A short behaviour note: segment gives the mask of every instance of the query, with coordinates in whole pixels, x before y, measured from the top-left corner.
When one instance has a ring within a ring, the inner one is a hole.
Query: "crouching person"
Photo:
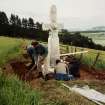
[[[74,76],[75,78],[79,78],[80,76],[80,69],[79,71],[80,65],[80,60],[79,62],[76,58],[72,58],[68,65],[69,73],[70,74]]]
[[[36,57],[35,54],[36,56],[35,51],[35,46],[36,42],[34,41],[33,40],[31,44],[27,46],[27,52],[31,59],[31,65],[29,67],[30,70],[31,66],[32,68],[35,63],[37,59],[34,58]]]
[[[55,79],[58,80],[67,80],[65,81],[69,80],[73,80],[73,76],[72,75],[68,75],[68,71],[67,66],[65,63],[60,61],[61,60],[56,60],[55,74]]]
[[[42,67],[41,69],[42,64],[46,65],[47,60],[48,50],[45,46],[37,42],[37,44],[35,48],[35,51],[38,59],[37,64],[37,68],[39,72],[42,72]]]
[[[37,70],[39,70],[41,66],[41,62],[46,60],[46,59],[48,52],[47,48],[41,44],[36,41],[34,41],[31,43],[32,44],[27,47],[27,52],[31,58],[32,62],[31,67],[31,69],[37,68]]]

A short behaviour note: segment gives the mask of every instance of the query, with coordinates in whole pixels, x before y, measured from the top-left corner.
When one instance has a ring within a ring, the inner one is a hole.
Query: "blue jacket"
[[[35,51],[37,55],[42,55],[40,56],[46,55],[46,57],[48,53],[48,49],[42,45],[40,44],[35,47]]]

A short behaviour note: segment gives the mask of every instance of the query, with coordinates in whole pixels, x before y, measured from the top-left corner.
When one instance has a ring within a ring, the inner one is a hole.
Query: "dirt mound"
[[[86,79],[92,79],[105,80],[105,70],[99,70],[92,67],[88,67],[87,65],[81,65],[81,67],[79,68],[81,68],[80,72],[81,76],[81,79],[85,78]]]
[[[24,78],[25,76],[26,72],[27,73],[26,65],[25,67],[24,63],[18,61],[10,63],[15,74],[19,75],[20,79],[26,79]]]
[[[6,75],[11,74],[15,74],[22,80],[30,81],[39,77],[40,77],[41,74],[37,72],[37,70],[30,71],[27,65],[26,66],[26,62],[21,61],[14,59],[16,60],[11,60],[10,62],[5,65],[3,69],[4,69],[4,72]]]
[[[4,70],[5,74],[11,74],[15,73],[19,78],[23,80],[30,81],[35,79],[39,79],[37,78],[42,77],[42,74],[37,71],[39,70],[36,70],[30,71],[27,65],[27,63],[31,62],[30,61],[28,62],[26,58],[26,60],[22,60],[24,57],[20,59],[14,59],[10,61],[5,65]],[[96,79],[101,80],[105,80],[105,71],[103,72],[104,71],[95,70],[86,66],[87,65],[81,65],[80,70],[80,78],[78,79],[85,80],[91,80]]]
[[[86,79],[87,80],[96,79],[93,75],[85,70],[81,69],[80,72],[80,78],[81,80],[85,80]]]

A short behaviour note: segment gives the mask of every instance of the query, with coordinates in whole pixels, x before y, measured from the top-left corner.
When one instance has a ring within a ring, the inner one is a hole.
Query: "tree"
[[[8,24],[8,19],[5,13],[4,12],[0,12],[0,24]]]
[[[11,14],[10,19],[10,25],[16,26],[14,25],[16,25],[15,20],[16,22],[15,18],[16,19],[14,14]]]
[[[34,28],[34,20],[31,18],[29,18],[28,23],[28,27],[30,28]]]
[[[34,39],[38,40],[47,41],[48,37],[48,32],[50,31],[43,31],[42,28],[42,24],[38,22],[37,21],[34,25],[34,20],[30,17],[27,21],[27,18],[24,18],[21,20],[18,15],[11,14],[9,21],[8,20],[7,16],[6,16],[5,12],[0,12],[0,35],[3,35],[13,37],[21,37]],[[100,45],[95,44],[92,39],[84,36],[82,36],[80,32],[72,33],[74,32],[70,33],[68,30],[64,29],[63,29],[61,33],[59,33],[60,42],[64,43],[65,44],[69,44],[69,46],[72,42],[72,45],[76,46],[85,47],[92,48],[96,49],[105,50],[105,45],[104,47]]]
[[[23,18],[22,21],[22,26],[23,28],[27,28],[28,24],[28,20],[25,18]]]
[[[10,25],[15,26],[21,27],[21,20],[18,15],[11,14],[10,21]]]
[[[37,23],[34,25],[36,25],[36,29],[41,30],[42,30],[42,24],[38,23],[40,22],[35,22]]]
[[[15,18],[15,22],[16,26],[21,27],[21,20],[16,14]]]

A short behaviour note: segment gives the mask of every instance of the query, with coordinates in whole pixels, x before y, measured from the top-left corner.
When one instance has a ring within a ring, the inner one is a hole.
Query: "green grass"
[[[2,73],[2,69],[0,69],[0,105],[39,105],[41,101],[40,102],[41,96],[40,92],[39,92],[36,90],[31,89],[29,85],[28,84],[21,81],[14,75],[9,76],[5,75]],[[19,39],[4,37],[0,37],[0,66],[2,66],[4,64],[9,60],[14,58],[15,57],[21,56],[22,51],[21,47],[22,47],[23,42],[29,43],[31,42],[27,40],[23,41],[23,39]]]
[[[105,94],[105,81],[92,81],[84,80],[86,81],[81,80],[69,81],[66,82],[62,81],[58,81],[52,80],[50,81],[39,81],[40,85],[41,86],[37,88],[42,91],[43,91],[44,97],[43,95],[42,105],[97,105],[94,102],[90,101],[86,98],[85,98],[82,96],[74,92],[68,90],[68,89],[61,85],[63,83],[64,83],[70,86],[71,87],[75,85],[82,86],[80,87],[87,85],[91,88],[96,89],[96,90]]]
[[[8,62],[8,60],[13,58],[17,56],[20,52],[21,41],[18,39],[11,38],[5,37],[0,37],[0,66],[6,63],[7,60]]]
[[[38,91],[34,90],[31,89],[29,85],[26,84],[21,81],[15,76],[13,75],[8,77],[4,75],[1,73],[0,74],[0,105],[39,105],[40,101],[41,95]]]
[[[91,33],[81,33],[81,35],[88,37],[93,39],[93,40],[96,44],[100,44],[105,46],[105,32],[99,32],[101,33],[97,32],[99,33],[93,33],[89,32]]]
[[[100,69],[105,69],[105,51],[103,51],[91,49],[78,47],[65,45],[61,45],[61,47],[60,48],[62,53],[66,53],[71,52],[72,49],[72,52],[75,52],[75,47],[77,52],[81,51],[85,50],[83,51],[88,50],[89,52],[88,53],[84,53],[82,58],[81,61],[82,63],[90,66],[93,66],[95,60],[98,53],[100,53],[100,55],[95,66],[95,68]],[[80,58],[81,54],[76,54],[75,56],[78,58]],[[69,52],[68,50],[69,48]]]
[[[95,65],[95,68],[100,69],[105,69],[105,52],[103,51],[94,50],[90,49],[88,53],[84,54],[83,55],[82,61],[83,63],[88,65],[93,66],[95,60],[98,52],[100,53],[100,55]]]
[[[38,81],[38,84],[36,85],[40,84],[38,88],[34,90],[30,88],[30,86],[25,83],[21,81],[15,76],[14,75],[10,76],[2,75],[4,74],[0,73],[0,105],[95,105],[94,103],[79,95],[73,92],[71,92],[66,89],[62,86],[61,85],[62,81],[57,81],[53,80],[49,81],[43,81],[45,80]],[[22,53],[20,48],[24,41],[27,44],[31,42],[28,40],[23,41],[22,39],[9,38],[5,37],[0,37],[0,65],[5,64],[8,60],[17,56]],[[92,88],[93,88],[101,92],[105,93],[105,82],[97,81],[70,81],[66,83],[70,86],[72,86],[76,84],[81,86],[88,85]],[[94,56],[94,52],[96,52],[96,50],[91,50],[89,53],[85,54],[84,53],[83,61],[84,63],[89,64],[89,63],[92,64],[93,63],[92,59],[94,59],[96,55],[96,53]],[[68,51],[68,47],[65,45],[61,45],[61,52],[63,53],[67,53]],[[104,52],[100,52],[103,54],[100,57],[99,61],[102,60],[105,56]],[[77,51],[81,51],[81,48],[77,48]],[[105,63],[102,61],[104,63],[102,64],[98,64],[102,66],[105,65]],[[76,47],[73,47],[74,51],[75,49],[74,48]],[[34,85],[36,86],[35,82]],[[78,57],[80,56],[79,54]],[[70,48],[71,50],[71,47]]]
[[[7,61],[12,58],[13,58],[21,53],[20,49],[21,51],[20,46],[24,43],[28,44],[27,45],[32,41],[30,40],[26,40],[26,38],[23,42],[23,39],[19,39],[4,37],[0,37],[0,66],[3,64],[7,63],[5,62]],[[89,50],[89,52],[84,54],[83,53],[82,63],[89,65],[90,65],[92,66],[96,57],[97,53],[99,52],[101,53],[99,58],[95,66],[96,68],[100,69],[104,69],[105,67],[105,51],[101,51],[90,49],[86,49],[86,48],[83,50]],[[74,53],[75,51],[75,46],[69,46],[69,47],[66,45],[62,45],[61,43],[60,47],[61,53],[66,53],[71,52],[71,49]],[[76,47],[77,52],[78,51],[80,51],[83,49],[79,47]],[[75,56],[79,58],[80,56],[80,54]],[[43,43],[42,41],[41,43]],[[45,42],[44,44],[46,44]]]

